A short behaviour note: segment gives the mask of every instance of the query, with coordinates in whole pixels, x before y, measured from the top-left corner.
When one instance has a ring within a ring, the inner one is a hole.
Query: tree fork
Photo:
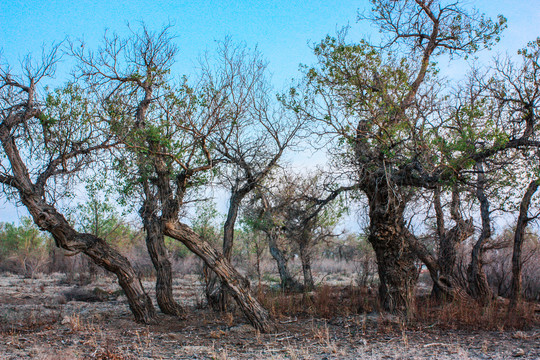
[[[156,213],[147,199],[141,210],[141,214],[146,232],[146,245],[152,262],[156,271],[156,298],[160,309],[163,313],[184,318],[185,314],[184,308],[174,300],[172,288],[172,273],[171,264],[168,258],[167,250],[165,246],[162,225],[160,219],[154,214]]]

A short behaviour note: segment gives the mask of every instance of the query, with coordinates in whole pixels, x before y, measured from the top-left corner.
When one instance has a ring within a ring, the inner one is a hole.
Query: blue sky
[[[127,22],[143,21],[151,28],[158,30],[164,24],[171,22],[180,51],[175,69],[179,74],[189,74],[196,64],[198,54],[214,48],[214,41],[229,35],[236,41],[245,41],[250,48],[256,46],[268,60],[276,88],[281,89],[293,77],[298,77],[298,67],[300,63],[311,64],[314,60],[308,45],[320,40],[327,34],[335,34],[336,30],[348,24],[352,26],[350,33],[351,40],[374,35],[376,31],[365,24],[356,24],[357,11],[370,9],[369,2],[365,0],[355,1],[316,0],[308,1],[283,0],[263,1],[215,1],[179,1],[113,0],[77,1],[27,0],[23,1],[3,0],[0,4],[0,46],[3,61],[15,66],[28,52],[38,56],[42,46],[63,40],[68,36],[74,39],[84,38],[89,48],[96,46],[106,29],[125,34]],[[507,0],[476,1],[468,0],[466,4],[473,5],[492,18],[501,13],[508,18],[508,27],[496,51],[513,53],[540,34],[540,0],[517,1]],[[24,211],[15,209],[0,197],[0,221],[15,221]],[[459,73],[461,69],[455,68],[448,73]]]

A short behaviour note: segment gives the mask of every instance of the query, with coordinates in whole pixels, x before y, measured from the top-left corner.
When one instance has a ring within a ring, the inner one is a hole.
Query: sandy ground
[[[434,324],[404,328],[391,319],[375,314],[361,314],[325,319],[302,316],[284,317],[277,319],[278,331],[272,334],[259,334],[238,314],[220,314],[201,308],[203,297],[198,277],[192,276],[174,280],[175,296],[190,310],[187,319],[181,320],[160,314],[158,324],[146,326],[135,323],[129,310],[125,297],[117,292],[119,288],[111,278],[103,278],[87,287],[79,287],[65,283],[63,274],[55,274],[31,279],[9,274],[1,274],[0,282],[0,359],[204,359],[490,359],[540,359],[540,327],[519,331],[490,331],[442,330]],[[151,289],[154,285],[147,281],[144,288]]]

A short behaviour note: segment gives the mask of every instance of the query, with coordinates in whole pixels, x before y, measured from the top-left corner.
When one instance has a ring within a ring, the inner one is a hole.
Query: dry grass
[[[0,331],[0,358],[17,359],[25,357],[40,359],[171,359],[181,358],[214,359],[338,359],[427,358],[449,359],[464,358],[479,359],[483,358],[506,359],[521,353],[523,358],[535,358],[539,353],[536,344],[540,336],[537,330],[487,331],[472,331],[452,330],[465,326],[464,322],[443,324],[442,320],[461,316],[464,320],[478,317],[472,308],[460,315],[456,315],[460,304],[450,304],[444,308],[431,303],[425,307],[426,314],[431,313],[431,317],[419,318],[416,323],[405,324],[394,317],[375,312],[376,295],[365,288],[346,286],[320,286],[313,292],[302,294],[286,294],[261,287],[260,296],[268,305],[272,305],[278,329],[275,334],[258,334],[246,323],[246,319],[238,312],[220,313],[198,308],[196,294],[202,291],[201,285],[194,287],[198,277],[192,276],[175,280],[175,294],[189,309],[187,319],[181,320],[160,314],[158,324],[146,326],[135,323],[123,297],[116,300],[105,299],[101,302],[68,301],[64,304],[55,304],[55,296],[70,287],[57,278],[26,279],[19,276],[10,276],[0,282],[0,294],[4,294],[4,304],[0,301],[1,312],[14,314],[8,318],[17,321],[17,326],[7,331]],[[95,286],[114,292],[117,286],[113,279],[103,280]],[[485,312],[486,319],[494,318],[497,308]],[[423,299],[419,299],[419,308],[424,309]],[[42,312],[50,308],[51,316]],[[43,284],[43,291],[38,291]]]
[[[409,322],[407,326],[414,328],[418,326],[436,326],[442,329],[484,330],[520,330],[531,329],[540,324],[540,304],[527,302],[521,303],[515,310],[508,312],[508,301],[499,299],[486,306],[482,306],[475,301],[459,300],[441,305],[432,300],[428,296],[417,298],[417,310],[415,319]],[[306,293],[287,293],[280,291],[263,288],[259,292],[259,299],[276,319],[280,319],[296,317],[329,319],[358,314],[378,314],[379,309],[375,292],[371,289],[352,286],[338,286],[322,285],[312,292]],[[396,329],[396,323],[401,329],[403,322],[397,321],[389,325],[386,320],[388,316],[378,315],[379,327],[381,331]]]
[[[272,290],[267,287],[262,287],[259,292],[258,298],[274,317],[278,318],[294,316],[311,316],[323,318],[331,318],[337,316],[347,316],[347,315],[373,311],[376,301],[372,291],[366,288],[361,288],[354,286],[338,286],[322,285],[312,292],[302,293],[290,293],[279,290]]]
[[[429,298],[425,297],[418,299],[416,316],[418,321],[424,323],[432,323],[443,329],[490,330],[497,330],[501,331],[506,330],[530,329],[538,325],[540,320],[540,305],[535,303],[525,302],[521,303],[517,308],[510,312],[508,310],[508,301],[499,299],[493,301],[485,307],[475,301],[469,300],[456,300],[452,302],[440,305]]]

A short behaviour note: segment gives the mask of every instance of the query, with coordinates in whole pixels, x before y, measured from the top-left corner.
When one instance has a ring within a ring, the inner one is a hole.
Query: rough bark
[[[299,245],[300,259],[301,259],[302,267],[304,282],[304,291],[312,291],[314,288],[314,282],[311,269],[311,256],[310,249],[305,241],[301,241]]]
[[[232,259],[232,251],[234,243],[234,229],[241,202],[247,193],[243,189],[240,191],[232,191],[231,197],[229,203],[229,207],[226,220],[224,224],[223,247],[223,255],[230,263]],[[210,271],[205,276],[205,291],[208,303],[216,310],[225,311],[227,310],[229,303],[226,289],[220,281]]]
[[[262,332],[269,332],[274,330],[274,325],[267,310],[263,307],[253,295],[249,287],[249,282],[226,260],[224,256],[215,250],[211,245],[204,241],[192,230],[186,225],[174,220],[169,220],[164,222],[164,234],[180,241],[203,260],[207,266],[219,276],[221,281],[225,284],[248,320],[255,328]]]
[[[72,252],[82,252],[87,255],[98,265],[115,274],[121,287],[126,295],[131,310],[135,317],[136,321],[147,324],[155,320],[155,311],[151,301],[144,289],[140,280],[128,259],[109,246],[104,240],[93,235],[80,233],[74,230],[60,213],[41,199],[34,196],[21,194],[21,200],[27,208],[40,229],[48,231],[54,238],[57,246]]]
[[[135,271],[128,260],[109,245],[102,239],[93,235],[77,232],[57,210],[45,200],[44,191],[44,185],[38,186],[32,183],[28,170],[21,158],[9,129],[5,123],[0,125],[0,140],[11,165],[13,177],[9,185],[17,189],[22,203],[27,208],[36,224],[41,229],[49,232],[55,240],[57,246],[76,253],[82,252],[88,256],[98,265],[115,274],[121,287],[125,293],[132,312],[137,322],[148,323],[153,322],[156,314],[152,303]]]
[[[185,311],[180,304],[174,300],[172,289],[172,270],[164,240],[162,225],[161,221],[157,215],[157,210],[155,204],[147,197],[140,212],[146,233],[146,244],[151,260],[156,271],[156,297],[158,305],[161,311],[166,314],[180,317],[184,317]]]
[[[510,300],[509,307],[510,309],[515,308],[521,299],[522,281],[521,277],[522,267],[522,247],[526,228],[529,221],[531,220],[528,216],[529,209],[532,197],[538,188],[540,180],[534,180],[529,185],[522,199],[515,232],[514,236],[514,240],[512,260],[512,278]]]
[[[303,291],[303,287],[298,281],[294,279],[289,270],[287,264],[287,259],[284,254],[282,250],[278,247],[276,236],[275,234],[268,233],[267,235],[270,253],[276,262],[281,282],[281,286],[282,290],[289,291]]]
[[[228,261],[231,261],[232,251],[234,240],[234,228],[238,214],[241,202],[245,195],[245,192],[233,192],[229,203],[229,207],[226,220],[224,225],[223,246],[223,254]]]
[[[442,301],[452,300],[457,296],[461,297],[465,296],[464,292],[455,276],[455,269],[457,254],[457,245],[474,234],[474,229],[472,219],[464,220],[459,211],[459,193],[456,186],[452,191],[452,198],[450,206],[450,210],[451,216],[455,223],[454,227],[448,230],[445,229],[444,215],[440,198],[440,190],[437,186],[435,190],[434,205],[437,221],[437,235],[439,239],[439,246],[436,270],[428,266],[433,282],[432,296],[436,299]]]
[[[379,296],[382,307],[385,311],[403,316],[410,317],[414,308],[414,290],[418,275],[418,271],[415,265],[416,256],[407,239],[409,232],[406,228],[403,218],[404,202],[401,202],[386,190],[382,189],[378,192],[370,192],[369,194],[374,196],[370,198],[370,223],[368,240],[371,244],[376,254],[380,284]]]
[[[477,163],[476,168],[478,172],[478,180],[476,196],[480,203],[480,211],[482,226],[481,233],[472,250],[471,257],[471,261],[467,269],[468,293],[474,298],[483,304],[489,303],[493,297],[492,291],[488,283],[487,278],[483,270],[481,258],[483,250],[483,246],[487,240],[491,237],[491,226],[489,205],[489,201],[484,190],[486,182],[482,163]]]

